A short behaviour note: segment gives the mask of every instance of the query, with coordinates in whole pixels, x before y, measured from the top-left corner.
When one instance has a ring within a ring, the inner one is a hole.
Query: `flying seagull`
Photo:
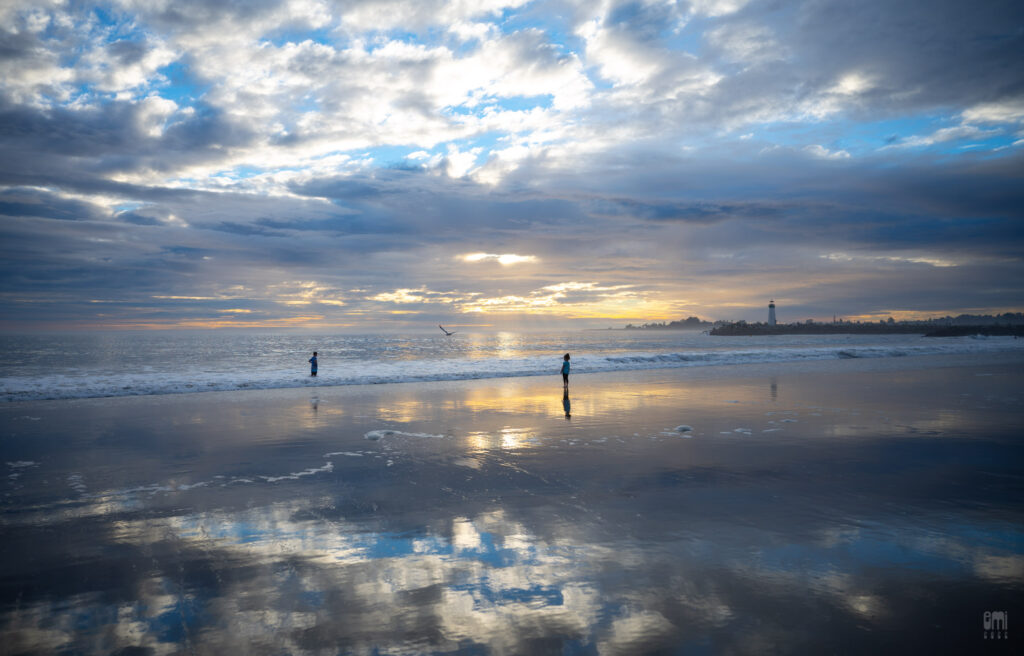
[[[456,331],[447,331],[447,330],[442,327],[444,326],[439,325],[438,327],[444,332],[446,336],[450,336],[456,333],[454,332]]]

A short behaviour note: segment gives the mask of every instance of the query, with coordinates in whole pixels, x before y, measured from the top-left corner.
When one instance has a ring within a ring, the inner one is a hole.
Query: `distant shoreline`
[[[771,325],[762,321],[707,321],[695,316],[669,322],[652,322],[639,325],[628,324],[620,329],[609,327],[604,330],[649,330],[700,331],[716,336],[805,335],[819,334],[826,335],[857,334],[879,335],[884,334],[917,334],[931,337],[980,335],[991,336],[1024,336],[1024,312],[1008,312],[998,315],[984,315],[962,314],[956,316],[934,317],[929,319],[896,321],[891,316],[888,320],[874,322],[848,321],[816,322],[810,318],[804,322]]]
[[[926,337],[945,337],[978,335],[987,336],[1024,336],[1024,325],[977,325],[936,327],[930,326],[891,324],[793,324],[770,326],[763,324],[749,324],[739,323],[715,327],[708,333],[713,336],[803,335],[869,334],[873,335],[890,334],[919,334]]]
[[[611,327],[605,328],[589,328],[584,331],[591,331],[606,332],[610,331],[623,332],[634,332],[639,331],[643,332],[650,331],[685,332],[708,332],[711,328],[713,324],[708,324],[708,326],[696,328],[684,327],[643,327],[615,328]]]

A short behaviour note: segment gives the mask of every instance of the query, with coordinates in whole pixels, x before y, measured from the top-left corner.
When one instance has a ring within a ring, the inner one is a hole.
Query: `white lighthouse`
[[[768,326],[776,326],[776,319],[775,304],[773,298],[769,303],[768,308],[769,312],[768,319]]]

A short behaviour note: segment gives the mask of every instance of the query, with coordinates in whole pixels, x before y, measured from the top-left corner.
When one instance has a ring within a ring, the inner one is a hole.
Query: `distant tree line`
[[[921,323],[932,325],[947,325],[951,326],[962,325],[1024,325],[1024,313],[1016,312],[1018,313],[1005,313],[997,315],[982,315],[962,314],[955,317],[950,316],[922,321]]]
[[[764,322],[749,323],[745,321],[717,322],[709,334],[719,336],[780,335],[805,334],[923,334],[927,336],[988,335],[1013,335],[1024,336],[1024,313],[1005,313],[998,315],[960,315],[956,317],[945,317],[925,320],[897,321],[891,317],[875,322],[846,321],[816,322],[812,319],[806,321],[772,326]]]
[[[1018,324],[990,324],[992,325],[974,326],[967,325],[961,326],[948,326],[937,329],[928,333],[924,336],[933,337],[941,337],[975,335],[998,336],[1015,336],[1019,337],[1024,336],[1024,325]]]
[[[711,335],[720,336],[779,335],[809,334],[894,334],[892,333],[919,334],[926,332],[922,327],[884,321],[873,323],[846,322],[826,323],[818,323],[810,320],[806,322],[771,325],[761,322],[750,323],[741,321],[716,325],[710,332]]]
[[[663,322],[659,323],[648,323],[638,326],[631,324],[626,324],[625,329],[630,330],[643,330],[647,329],[662,330],[697,330],[709,328],[714,325],[712,322],[704,321],[694,315],[683,320],[672,321],[667,323]]]

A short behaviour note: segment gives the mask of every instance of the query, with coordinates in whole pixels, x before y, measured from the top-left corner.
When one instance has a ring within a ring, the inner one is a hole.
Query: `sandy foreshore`
[[[4,482],[0,577],[0,640],[4,653],[111,653],[135,647],[150,653],[444,653],[847,652],[950,649],[979,653],[1015,643],[982,635],[984,611],[1020,612],[1024,581],[1024,467],[1022,362],[933,357],[575,375],[566,401],[558,377],[11,403],[0,407]]]

